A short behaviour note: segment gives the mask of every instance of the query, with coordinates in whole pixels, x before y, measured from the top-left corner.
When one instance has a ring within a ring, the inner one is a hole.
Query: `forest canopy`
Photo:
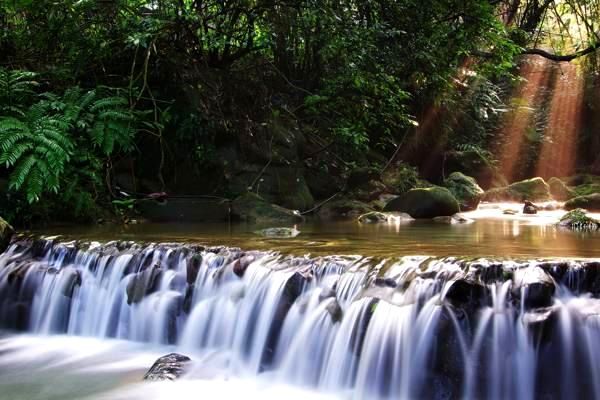
[[[469,149],[494,162],[490,144],[499,140],[496,128],[502,114],[509,111],[508,95],[521,78],[518,70],[522,59],[530,54],[558,62],[578,62],[590,75],[597,67],[596,51],[600,45],[600,3],[596,0],[460,0],[159,0],[149,1],[101,0],[5,0],[0,5],[0,160],[6,188],[2,206],[9,219],[97,218],[101,207],[112,207],[118,185],[140,192],[164,191],[229,197],[256,187],[265,165],[286,168],[277,178],[299,182],[312,171],[342,176],[357,166],[370,166],[381,171],[396,163],[412,164],[430,151],[445,153]],[[309,198],[327,196],[313,191]]]

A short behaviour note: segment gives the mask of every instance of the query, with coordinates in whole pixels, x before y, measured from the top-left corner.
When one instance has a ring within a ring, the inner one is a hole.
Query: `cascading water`
[[[175,345],[182,352],[218,354],[232,370],[251,376],[268,374],[272,380],[308,387],[354,399],[471,398],[505,399],[568,398],[600,398],[600,282],[600,263],[591,261],[562,261],[496,262],[447,258],[411,257],[389,260],[337,256],[316,258],[284,256],[275,253],[179,244],[138,244],[130,242],[84,243],[18,238],[0,258],[0,327],[40,334],[63,334]]]

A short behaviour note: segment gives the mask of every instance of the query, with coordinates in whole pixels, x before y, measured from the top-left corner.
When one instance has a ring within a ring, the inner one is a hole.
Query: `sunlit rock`
[[[593,212],[600,212],[600,193],[595,193],[588,195],[575,197],[568,201],[564,205],[565,210],[572,210],[580,208]]]
[[[547,201],[551,200],[550,189],[548,184],[541,177],[537,177],[513,183],[505,187],[490,189],[484,194],[483,201],[494,202],[512,201],[521,202],[526,200],[533,201]]]
[[[570,211],[563,215],[560,220],[558,224],[559,226],[575,230],[596,230],[600,229],[600,221],[588,216],[584,209],[578,208]]]

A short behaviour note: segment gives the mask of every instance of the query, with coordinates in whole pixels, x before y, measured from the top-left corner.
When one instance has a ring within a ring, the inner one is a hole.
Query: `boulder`
[[[451,282],[445,294],[444,299],[452,304],[453,306],[462,308],[477,309],[483,304],[487,295],[487,291],[484,285],[481,284],[472,280],[464,279],[458,279]]]
[[[396,199],[392,200],[385,206],[384,211],[401,212],[405,212],[414,218],[432,218],[440,216],[450,216],[459,212],[459,205],[457,200],[448,189],[439,187],[432,187],[430,188],[425,188],[411,189],[405,194]]]
[[[334,297],[326,307],[326,310],[330,316],[332,320],[332,322],[336,323],[340,321],[342,319],[343,315],[343,311],[337,300]]]
[[[475,150],[466,150],[464,151],[450,151],[445,154],[444,167],[445,171],[452,172],[458,172],[467,173],[475,177],[481,186],[486,189],[494,187],[501,187],[509,185],[506,179],[498,170],[492,161],[479,151]]]
[[[573,210],[578,208],[582,208],[588,211],[595,212],[600,212],[600,193],[597,193],[588,195],[575,197],[568,201],[564,205],[565,210]]]
[[[521,202],[526,200],[533,201],[547,201],[551,200],[550,189],[548,184],[541,177],[536,177],[511,184],[505,187],[488,190],[484,195],[482,200],[490,202],[514,201]]]
[[[537,214],[539,207],[532,203],[531,201],[525,200],[524,203],[524,205],[522,213],[525,214]]]
[[[556,200],[565,201],[575,197],[575,192],[566,185],[563,181],[555,177],[551,177],[548,181],[549,188],[551,196]]]
[[[475,210],[479,204],[484,194],[483,190],[477,183],[475,179],[459,172],[452,172],[445,181],[444,185],[455,197],[459,203],[461,211],[468,211]]]
[[[560,220],[558,224],[559,226],[564,227],[571,229],[578,230],[596,230],[600,229],[600,221],[590,217],[586,214],[585,210],[581,209],[575,209],[566,213]]]
[[[6,250],[15,231],[13,227],[6,221],[0,217],[0,253]]]
[[[232,203],[232,214],[239,219],[246,222],[266,223],[273,222],[298,222],[303,220],[302,216],[298,213],[288,209],[269,203],[259,196],[253,193],[248,192],[236,198]]]
[[[331,201],[324,204],[321,207],[318,213],[319,218],[327,220],[338,219],[353,219],[358,217],[363,214],[374,211],[372,207],[365,203],[355,200],[340,199]]]
[[[187,364],[191,362],[190,358],[184,355],[176,353],[170,353],[170,354],[163,356],[156,360],[152,366],[144,376],[143,380],[155,381],[175,380],[185,373],[187,366]]]
[[[450,224],[467,224],[472,223],[475,221],[474,220],[467,218],[460,214],[455,214],[451,216],[441,216],[433,218],[434,221],[439,223]]]

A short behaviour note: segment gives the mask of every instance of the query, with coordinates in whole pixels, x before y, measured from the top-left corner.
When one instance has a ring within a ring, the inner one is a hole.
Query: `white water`
[[[9,336],[0,342],[0,399],[83,398],[129,399],[192,398],[191,393],[202,393],[209,398],[333,398],[356,399],[466,398],[600,398],[600,299],[600,275],[591,261],[558,263],[471,261],[407,257],[394,261],[379,261],[353,257],[284,257],[276,254],[224,248],[206,250],[177,244],[94,244],[80,248],[73,243],[17,241],[0,259],[0,326],[27,330],[37,336]],[[145,370],[162,354],[175,350],[191,356],[195,366],[183,379],[173,384],[139,382]],[[520,297],[535,289],[514,289],[513,275],[545,277],[558,288],[546,308],[530,309]],[[80,382],[81,372],[98,384],[88,387]],[[457,292],[452,286],[457,282],[474,282]],[[55,380],[62,382],[64,390],[50,383]],[[469,294],[472,287],[479,293],[476,298]],[[29,390],[35,380],[40,390]]]

